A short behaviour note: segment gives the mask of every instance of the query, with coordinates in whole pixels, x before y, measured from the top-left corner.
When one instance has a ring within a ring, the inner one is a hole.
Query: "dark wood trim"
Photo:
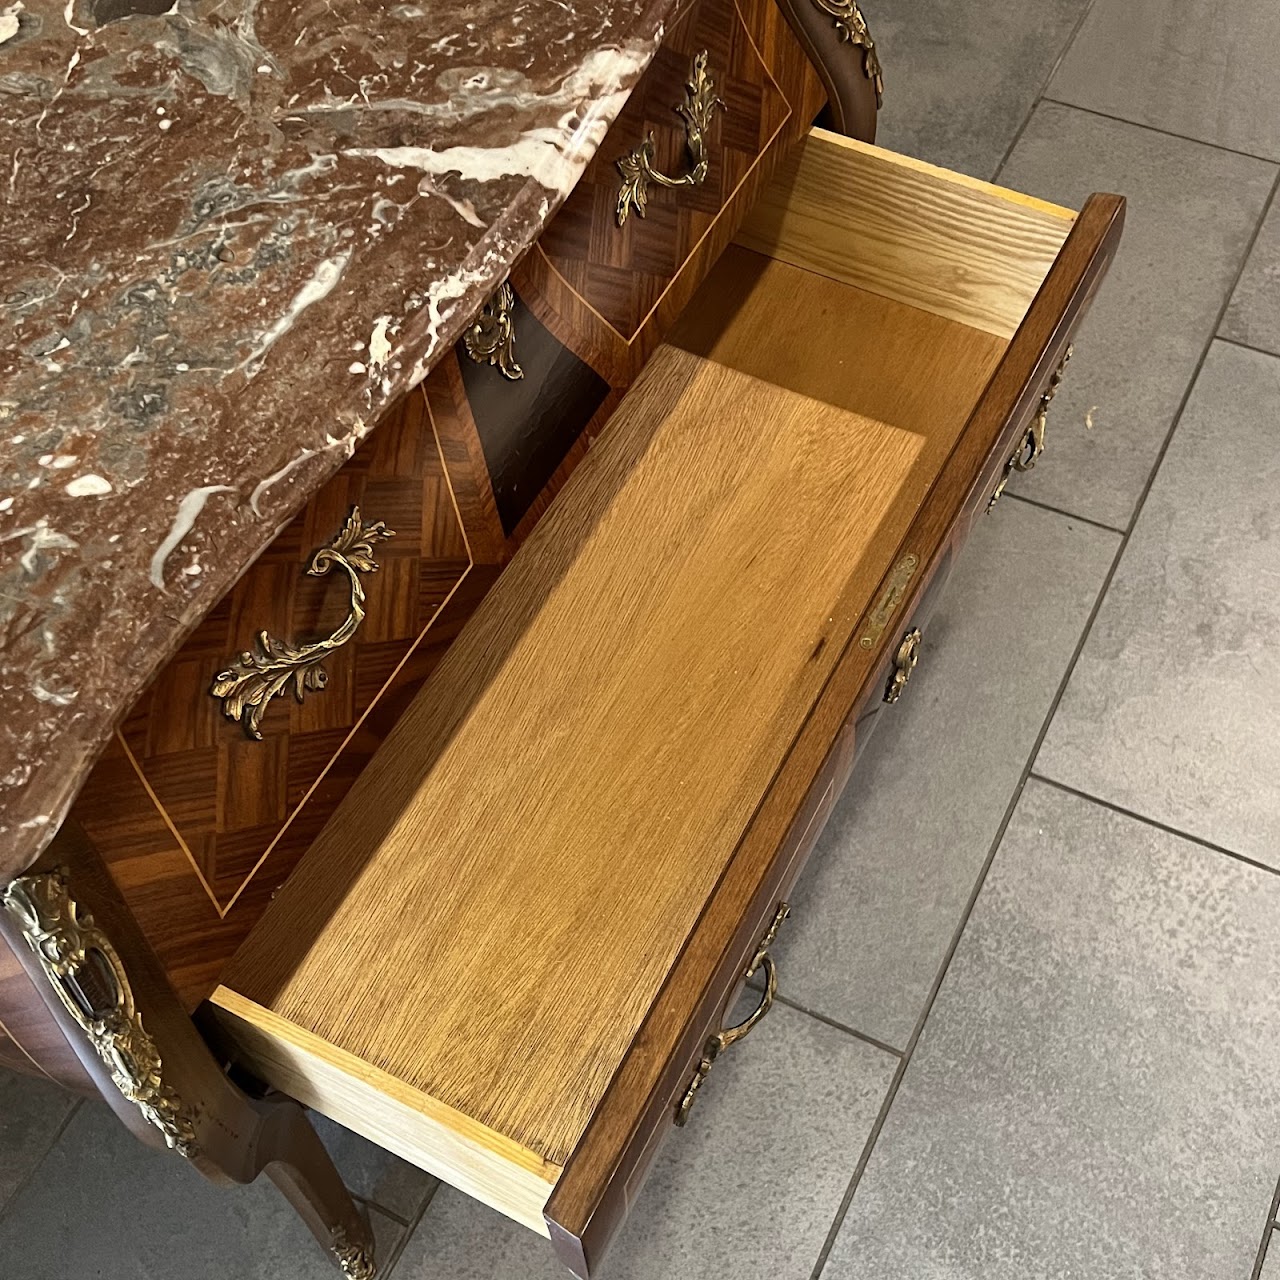
[[[82,1095],[97,1096],[97,1091],[38,993],[32,980],[18,957],[10,951],[4,938],[0,936],[0,1063],[18,1072],[48,1079]]]
[[[828,97],[831,130],[870,143],[875,141],[878,116],[876,84],[866,74],[866,51],[841,38],[833,18],[819,9],[813,0],[778,0],[778,5],[810,62],[818,73]]]

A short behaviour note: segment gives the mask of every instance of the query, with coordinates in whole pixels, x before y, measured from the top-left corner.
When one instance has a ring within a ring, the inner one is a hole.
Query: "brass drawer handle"
[[[689,172],[678,177],[669,177],[653,167],[654,136],[652,130],[639,145],[616,162],[623,179],[616,208],[616,219],[619,227],[624,226],[633,207],[639,217],[646,217],[649,182],[668,188],[702,185],[707,179],[709,168],[707,138],[714,110],[718,107],[725,110],[723,101],[716,95],[714,82],[707,70],[708,51],[704,50],[694,56],[685,101],[673,109],[684,119],[687,148],[692,165]]]
[[[1068,345],[1060,362],[1042,394],[1034,417],[1014,452],[1006,462],[1002,475],[987,505],[988,512],[994,507],[1003,493],[1012,475],[1016,472],[1026,472],[1033,469],[1043,452],[1049,407],[1061,384],[1066,367],[1073,353],[1073,346]]]
[[[884,694],[883,701],[889,704],[896,703],[902,695],[918,663],[920,649],[922,642],[922,632],[918,627],[907,632],[900,643],[894,658],[894,669]]]
[[[494,366],[508,380],[521,380],[524,374],[514,355],[514,326],[513,313],[515,298],[510,282],[504,281],[490,300],[482,308],[477,318],[464,333],[464,348],[473,362]]]
[[[770,1010],[775,999],[777,982],[776,968],[767,950],[776,938],[780,926],[789,913],[789,904],[781,903],[744,976],[749,979],[763,966],[766,975],[765,989],[757,1006],[748,1017],[738,1024],[721,1030],[707,1039],[697,1070],[676,1109],[675,1122],[678,1126],[685,1126],[699,1090],[720,1054],[730,1046],[744,1038]]]
[[[874,85],[877,110],[883,107],[884,82],[882,68],[874,41],[856,0],[812,0],[817,8],[834,19],[834,23],[839,39],[863,50],[863,74]]]
[[[306,572],[310,576],[324,576],[335,566],[347,574],[351,586],[348,618],[327,638],[301,646],[273,637],[264,629],[256,636],[257,652],[243,651],[227,668],[215,674],[210,692],[222,702],[223,715],[242,724],[248,737],[261,741],[261,721],[271,700],[291,688],[299,704],[307,691],[318,692],[325,688],[327,677],[322,660],[351,640],[365,618],[365,592],[358,575],[375,572],[378,566],[373,555],[375,543],[395,536],[381,521],[365,525],[358,507],[353,507],[342,530],[331,541],[314,552]]]
[[[0,903],[13,917],[63,1006],[101,1059],[123,1096],[137,1107],[146,1121],[160,1132],[168,1147],[191,1159],[200,1155],[193,1112],[167,1082],[156,1043],[144,1028],[123,963],[108,937],[71,896],[66,872],[60,869],[19,877],[0,890]]]

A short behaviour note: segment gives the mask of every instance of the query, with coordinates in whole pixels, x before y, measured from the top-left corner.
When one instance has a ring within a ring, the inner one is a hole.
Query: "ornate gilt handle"
[[[691,1081],[677,1106],[675,1121],[678,1126],[685,1126],[699,1090],[721,1053],[730,1046],[742,1039],[759,1023],[772,1007],[776,994],[777,978],[775,965],[768,952],[783,921],[789,913],[789,904],[781,903],[744,976],[749,979],[763,966],[765,973],[765,988],[758,1005],[746,1019],[736,1025],[722,1029],[707,1040],[702,1057]]]
[[[365,525],[358,507],[353,507],[343,528],[333,540],[313,553],[307,572],[309,576],[325,576],[334,566],[347,574],[350,586],[349,616],[328,638],[300,646],[278,639],[262,629],[257,636],[257,652],[243,651],[227,668],[215,674],[210,693],[221,701],[225,717],[241,722],[248,736],[261,741],[261,722],[270,701],[291,687],[299,704],[307,691],[322,692],[328,679],[322,660],[351,640],[365,618],[365,593],[358,574],[375,572],[378,567],[373,555],[375,544],[395,535],[380,521]]]
[[[617,225],[624,226],[633,207],[639,217],[646,217],[649,182],[668,188],[702,185],[706,180],[709,169],[707,136],[715,108],[725,109],[723,101],[716,95],[714,82],[707,70],[708,51],[702,50],[694,56],[685,101],[673,109],[684,119],[687,148],[691,162],[691,171],[678,177],[669,177],[653,167],[654,136],[652,130],[639,145],[616,162],[623,179],[616,209]]]
[[[884,702],[890,704],[896,703],[902,695],[918,663],[923,634],[919,628],[912,628],[903,638],[894,657],[893,671],[883,697]]]
[[[0,903],[14,918],[55,993],[110,1072],[113,1081],[125,1098],[137,1106],[146,1120],[161,1133],[167,1145],[189,1158],[198,1154],[193,1115],[163,1078],[161,1058],[155,1043],[144,1027],[122,962],[113,945],[87,912],[81,912],[71,896],[65,871],[28,874],[9,883],[0,894]]]
[[[464,334],[464,347],[472,362],[493,365],[508,380],[521,380],[525,375],[515,358],[514,306],[515,295],[509,282],[504,281]]]
[[[1006,462],[1001,477],[985,509],[989,512],[997,503],[1013,474],[1032,470],[1043,453],[1049,407],[1060,387],[1066,367],[1072,355],[1073,347],[1069,345],[1040,398],[1035,415],[1015,450]]]
[[[833,19],[840,40],[862,49],[863,74],[874,86],[877,110],[883,107],[884,84],[882,68],[876,46],[866,21],[860,10],[856,0],[812,0],[816,7]]]

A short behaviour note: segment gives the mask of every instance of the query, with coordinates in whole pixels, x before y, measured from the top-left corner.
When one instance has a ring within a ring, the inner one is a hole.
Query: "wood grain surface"
[[[880,567],[863,554],[891,514],[900,526],[915,508],[904,488],[923,443],[914,434],[821,404],[667,347],[620,411],[607,438],[517,558],[388,742],[378,766],[353,791],[231,965],[224,985],[558,1164],[572,1147],[829,669],[829,639],[850,625]]]
[[[910,305],[735,246],[727,250],[671,335],[670,342],[726,366],[833,405],[928,436],[928,448],[949,448],[1008,345],[1004,339]]]
[[[562,1169],[461,1113],[452,1110],[397,1077],[375,1067],[223,986],[217,993],[219,1026],[236,1045],[236,1059],[282,1092],[327,1116],[341,1115],[348,1126],[371,1141],[418,1166],[443,1173],[452,1185],[482,1202],[496,1206],[519,1223],[540,1234],[549,1234],[543,1216],[546,1201]]]
[[[738,233],[738,242],[762,253],[905,302],[1007,339],[1014,333],[1059,251],[1075,218],[1074,212],[816,128],[799,148],[787,158]]]

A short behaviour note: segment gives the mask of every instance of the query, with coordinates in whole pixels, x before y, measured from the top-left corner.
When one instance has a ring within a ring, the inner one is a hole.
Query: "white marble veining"
[[[0,134],[13,141],[0,177],[9,197],[0,236],[0,304],[14,337],[0,360],[0,762],[29,762],[31,772],[0,767],[0,876],[26,864],[66,811],[90,761],[156,668],[296,510],[353,451],[389,405],[424,376],[534,239],[577,180],[658,44],[675,0],[621,6],[614,0],[472,0],[463,8],[435,0],[371,10],[353,0],[175,0],[158,13],[162,0],[0,0]]]

